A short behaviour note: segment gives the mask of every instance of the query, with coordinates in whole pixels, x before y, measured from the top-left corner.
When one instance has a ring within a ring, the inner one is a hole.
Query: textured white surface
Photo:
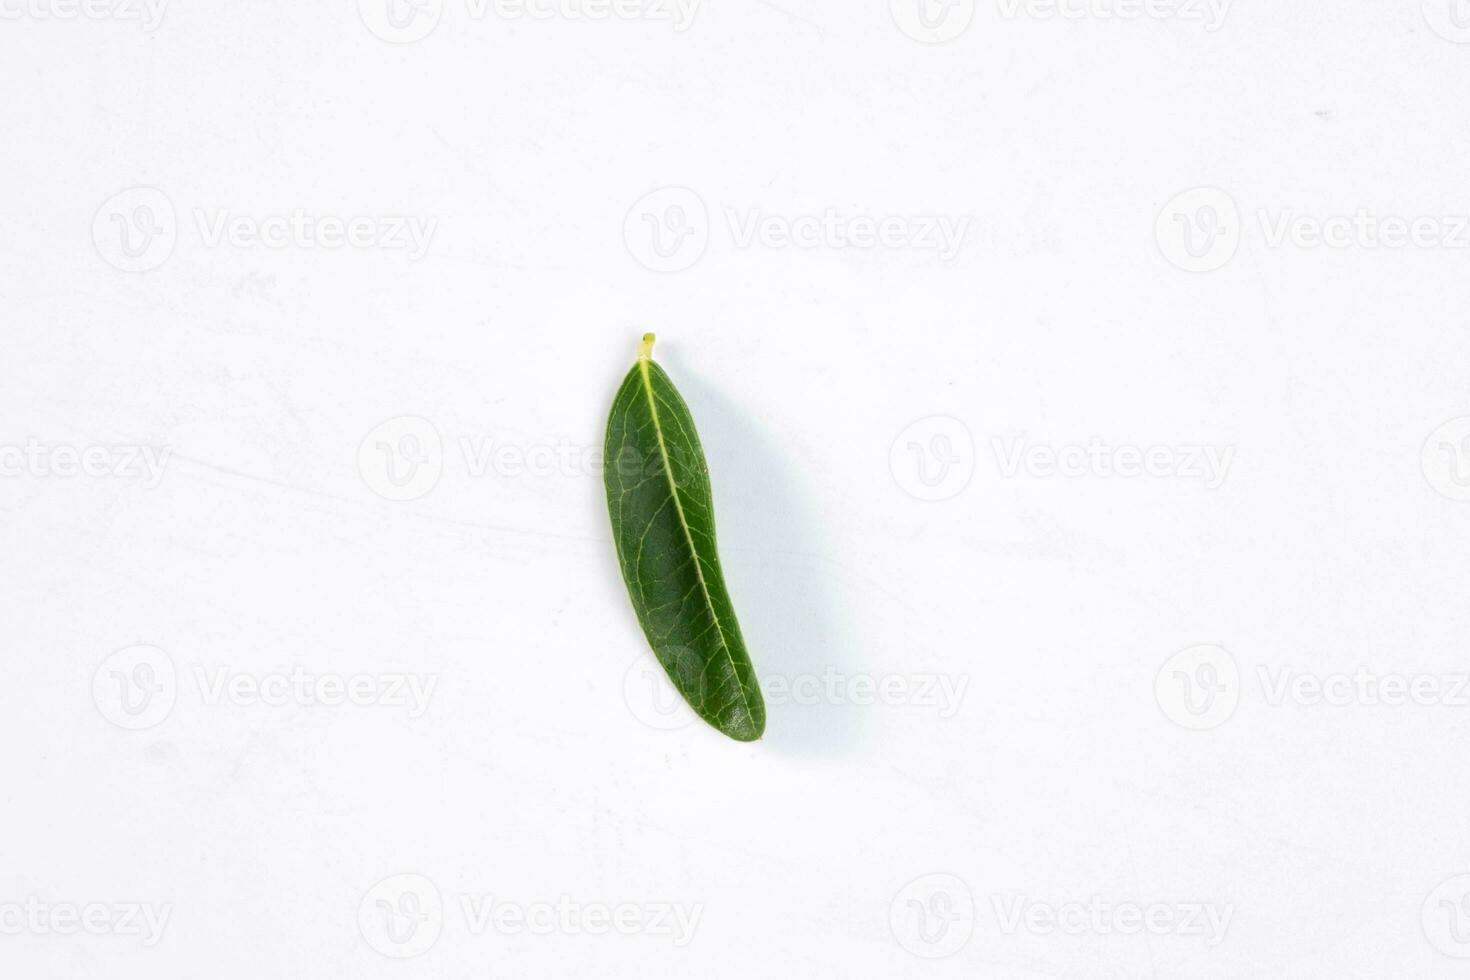
[[[1462,976],[1470,956],[1467,594],[1470,535],[1469,230],[1469,11],[1438,0],[1351,0],[1322,4],[1070,0],[1056,17],[1042,3],[625,0],[600,8],[448,0],[168,5],[157,23],[122,1],[0,0],[0,468],[0,586],[5,594],[0,975],[29,978],[855,977],[1444,978]],[[605,410],[645,328],[702,426],[731,590],[771,705],[767,739],[739,746],[680,716],[656,685],[611,552],[597,461]]]

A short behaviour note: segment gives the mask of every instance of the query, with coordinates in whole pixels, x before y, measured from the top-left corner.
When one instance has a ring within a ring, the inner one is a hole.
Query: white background
[[[4,0],[0,31],[0,332],[0,586],[5,597],[0,972],[9,977],[562,978],[566,977],[1449,978],[1470,968],[1465,695],[1470,473],[1467,301],[1470,48],[1447,0],[1239,1],[1223,11],[1091,0],[1065,17],[1009,0],[918,8],[904,0],[709,0],[678,24],[645,0],[634,18],[533,17],[446,0],[388,22],[386,2],[176,4],[154,25],[117,0],[72,18],[64,0]],[[770,703],[767,738],[745,746],[668,713],[616,568],[596,461],[608,403],[644,329],[691,406],[709,456],[728,581]],[[498,907],[699,908],[694,934],[486,927],[464,912],[488,897]],[[374,685],[408,673],[435,684],[427,704],[335,703],[328,686],[277,702],[210,691],[221,677],[268,685],[293,671]],[[1428,220],[1422,241],[1395,248],[1357,228],[1333,247],[1313,243],[1310,226],[1358,215]],[[262,246],[248,231],[298,211],[309,221],[369,219],[356,246],[302,233]],[[1435,693],[1403,704],[1331,678],[1362,671]],[[434,228],[422,256],[372,235],[391,215]],[[957,252],[925,248],[924,224],[969,220]],[[129,902],[168,912],[157,941],[118,918]],[[46,918],[67,905],[103,907],[96,936]],[[888,217],[902,241],[861,245],[839,230]],[[126,465],[131,446],[169,453],[161,480]],[[1153,474],[1117,475],[1128,449],[1162,448]],[[1229,452],[1223,481],[1191,473],[1191,452]],[[384,931],[405,891],[427,900],[419,920]],[[830,214],[833,230],[783,245],[779,230]],[[68,453],[108,452],[106,471],[66,476]],[[1102,456],[1062,474],[1044,465],[1096,440]],[[1186,922],[1191,906],[1229,917],[1223,936]],[[419,450],[418,484],[387,482]],[[943,681],[964,695],[951,705],[923,692]],[[463,446],[507,453],[482,469]]]

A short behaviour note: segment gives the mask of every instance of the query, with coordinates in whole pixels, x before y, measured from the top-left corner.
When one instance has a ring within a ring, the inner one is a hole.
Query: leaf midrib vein
[[[660,417],[652,387],[648,360],[640,357],[638,365],[643,389],[648,405],[663,466],[680,525],[690,550],[696,576],[714,627],[719,635],[721,648],[725,653],[737,688],[740,692],[740,702],[751,725],[755,727],[755,721],[739,670],[736,665],[703,573],[701,561],[680,499],[663,433]]]

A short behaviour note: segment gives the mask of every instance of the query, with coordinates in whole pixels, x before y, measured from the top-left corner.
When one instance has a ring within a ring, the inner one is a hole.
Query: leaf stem
[[[651,332],[644,334],[641,340],[638,353],[638,359],[641,361],[651,360],[651,354],[655,339],[655,334]]]

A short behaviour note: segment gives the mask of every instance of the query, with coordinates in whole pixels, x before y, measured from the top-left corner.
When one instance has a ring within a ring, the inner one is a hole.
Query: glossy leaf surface
[[[680,693],[699,716],[731,738],[746,742],[760,738],[765,728],[765,710],[757,679],[742,638],[717,555],[712,495],[707,464],[688,408],[666,373],[651,358],[653,334],[645,335],[638,359],[618,390],[610,413],[605,445],[605,483],[615,545],[633,607],[651,648]]]

